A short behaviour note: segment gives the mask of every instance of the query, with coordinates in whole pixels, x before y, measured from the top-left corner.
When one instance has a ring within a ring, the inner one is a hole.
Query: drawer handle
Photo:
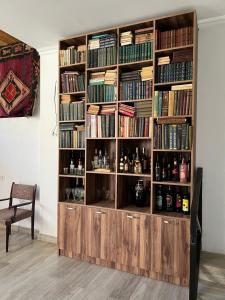
[[[164,220],[164,223],[167,224],[172,224],[177,225],[180,223],[176,220],[172,220],[170,221]]]
[[[164,219],[164,223],[167,224],[169,224],[169,221],[165,221]]]
[[[131,219],[135,218],[133,216],[129,215],[127,215],[127,218]]]
[[[75,210],[77,208],[67,207],[67,210]]]

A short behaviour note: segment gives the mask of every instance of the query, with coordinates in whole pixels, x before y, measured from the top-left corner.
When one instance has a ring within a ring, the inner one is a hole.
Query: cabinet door
[[[59,207],[58,210],[59,216],[58,221],[59,219],[58,230],[58,246],[60,250],[64,250],[66,254],[67,255],[71,257],[76,256],[81,254],[81,207],[77,205],[67,204],[63,203],[59,203]]]
[[[153,217],[152,224],[153,231],[152,232],[152,271],[166,275],[177,276],[179,277],[188,276],[189,256],[189,222],[187,221],[174,220],[170,218],[162,217]]]
[[[115,212],[105,209],[91,208],[87,207],[85,214],[85,241],[86,255],[90,257],[97,258],[109,261],[115,261],[116,257],[116,244],[115,233],[114,235],[116,229],[115,224]]]
[[[119,263],[128,266],[135,267],[147,270],[150,268],[150,234],[151,230],[150,221],[150,217],[148,216],[136,213],[118,212],[117,217],[117,242],[118,256],[117,258]]]

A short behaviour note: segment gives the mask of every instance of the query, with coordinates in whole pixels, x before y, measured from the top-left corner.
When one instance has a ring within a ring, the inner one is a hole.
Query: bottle
[[[185,183],[187,182],[188,171],[188,167],[184,157],[183,156],[182,161],[180,165],[179,178],[180,176],[180,182]]]
[[[137,174],[141,174],[142,172],[142,168],[140,160],[139,155],[138,147],[136,147],[136,155],[134,165],[134,173]]]
[[[129,166],[128,157],[126,156],[124,156],[124,172],[127,173],[129,172]]]
[[[155,167],[155,177],[156,181],[160,181],[161,179],[161,168],[159,162],[158,157],[157,155],[157,159]]]
[[[103,161],[102,150],[99,150],[98,161],[98,167],[101,168],[103,167]]]
[[[147,158],[145,152],[145,148],[143,147],[142,151],[142,155],[141,160],[143,174],[144,173],[148,172],[147,171]]]
[[[171,181],[172,177],[172,171],[171,164],[168,160],[167,167],[167,180],[170,181]]]
[[[78,161],[78,174],[81,175],[82,175],[82,173],[83,167],[81,158],[79,158]]]
[[[189,192],[185,191],[182,202],[182,212],[185,214],[189,214],[190,212],[190,203],[188,193]]]
[[[174,181],[178,181],[179,179],[179,173],[178,162],[175,156],[174,157],[172,172],[172,180]]]
[[[171,212],[173,211],[173,206],[174,206],[173,204],[174,200],[173,202],[173,197],[171,187],[170,185],[168,188],[168,190],[166,194],[165,202],[166,206],[166,211]]]
[[[70,168],[70,174],[74,174],[75,172],[75,167],[73,158],[71,158],[70,165],[69,170]]]
[[[158,211],[162,211],[163,209],[163,203],[162,188],[160,184],[157,190],[156,197],[156,210]]]
[[[167,180],[167,171],[165,163],[165,158],[163,158],[162,165],[162,175],[161,176],[162,180]]]
[[[146,204],[146,193],[143,180],[138,180],[137,184],[135,186],[135,203],[137,207],[144,207]]]
[[[98,168],[98,160],[99,160],[98,156],[98,152],[97,148],[95,148],[95,152],[93,160],[93,168],[96,169]]]
[[[190,182],[191,178],[190,180],[191,174],[191,164],[190,159],[188,159],[187,164],[187,181]]]
[[[182,210],[182,200],[181,193],[180,195],[178,188],[176,192],[175,202],[175,206],[176,212],[181,212]]]
[[[122,173],[124,172],[124,163],[123,152],[121,152],[121,154],[119,166],[119,172]]]

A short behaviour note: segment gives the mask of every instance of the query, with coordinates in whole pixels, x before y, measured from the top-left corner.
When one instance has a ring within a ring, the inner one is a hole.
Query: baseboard
[[[35,239],[46,242],[57,244],[57,238],[49,235],[43,234],[42,234],[36,229],[35,228],[34,233]],[[32,229],[24,227],[16,225],[12,225],[11,228],[12,232],[22,232],[20,233],[30,234]],[[0,229],[5,229],[5,226],[1,224],[0,225]]]

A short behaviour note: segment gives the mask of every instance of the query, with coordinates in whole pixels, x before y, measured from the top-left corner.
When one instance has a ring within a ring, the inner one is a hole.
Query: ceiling
[[[1,0],[1,9],[0,28],[37,49],[45,47],[56,45],[58,40],[69,35],[81,33],[115,25],[123,24],[134,21],[161,15],[176,11],[196,8],[199,20],[225,15],[225,0],[137,0],[55,0],[42,0],[38,1],[34,0],[17,0],[5,1]]]

